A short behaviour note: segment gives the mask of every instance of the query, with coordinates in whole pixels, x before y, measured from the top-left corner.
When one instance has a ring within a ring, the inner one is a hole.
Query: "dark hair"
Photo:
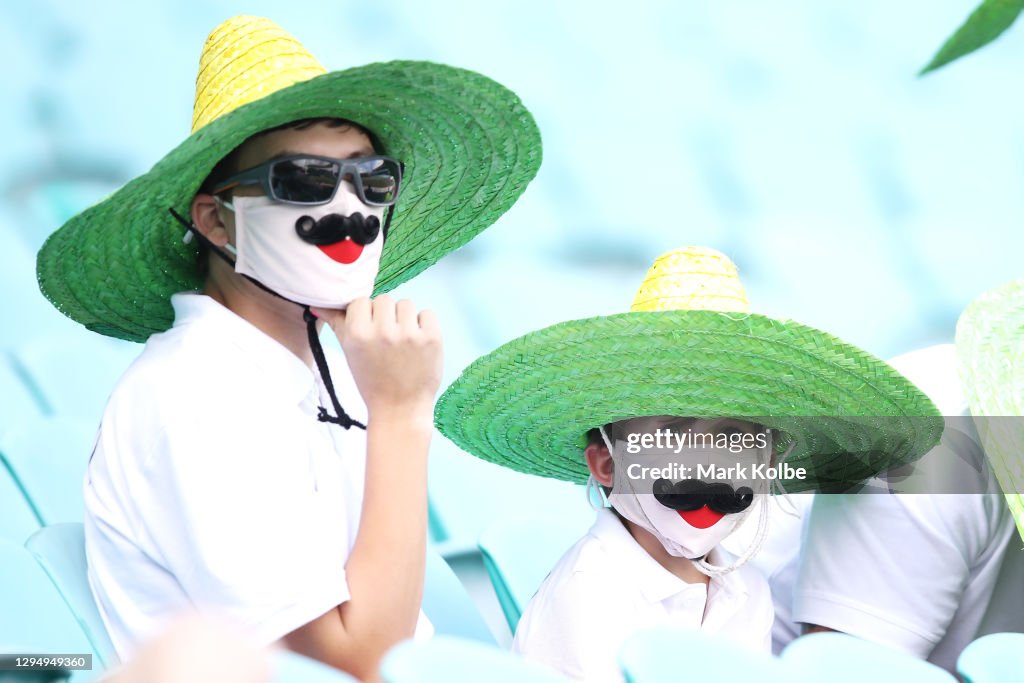
[[[199,193],[212,194],[213,190],[226,179],[242,170],[239,166],[238,161],[241,149],[254,140],[271,133],[287,129],[296,130],[304,130],[322,124],[332,128],[352,128],[368,136],[375,151],[381,149],[379,142],[371,132],[359,124],[346,119],[325,117],[317,117],[297,120],[258,132],[249,137],[231,151],[216,164],[200,186]],[[209,252],[205,244],[200,240],[197,258],[197,268],[201,277],[205,277],[208,271],[209,261]]]
[[[199,191],[203,193],[212,193],[213,189],[227,178],[242,170],[238,165],[238,159],[242,148],[251,142],[271,133],[283,130],[304,130],[322,124],[332,128],[352,128],[367,135],[370,139],[374,149],[378,149],[378,142],[370,132],[362,126],[346,119],[321,117],[303,119],[287,123],[261,131],[249,137],[219,161],[214,167],[202,184]]]
[[[602,437],[599,427],[594,427],[587,431],[587,446],[595,445],[600,446],[605,445],[604,439]],[[611,434],[614,423],[608,423],[603,426],[606,434],[610,435]]]

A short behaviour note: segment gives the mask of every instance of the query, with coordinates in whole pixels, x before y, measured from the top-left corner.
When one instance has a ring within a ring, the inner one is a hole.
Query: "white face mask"
[[[335,198],[327,205],[303,206],[276,202],[265,196],[238,196],[233,202],[217,201],[224,207],[234,211],[236,247],[226,246],[235,256],[235,271],[250,277],[281,296],[301,304],[329,308],[343,308],[357,298],[371,295],[379,268],[384,240],[382,228],[372,242],[362,246],[349,238],[331,245],[319,246],[303,240],[296,231],[296,222],[306,215],[315,221],[330,214],[349,216],[357,212],[366,217],[374,216],[383,224],[385,207],[370,207],[363,204],[347,183],[338,188]]]
[[[622,517],[642,527],[656,537],[669,554],[697,561],[704,557],[739,527],[753,509],[754,503],[740,512],[722,515],[706,507],[692,512],[680,512],[661,504],[651,491],[650,482],[639,490],[636,482],[627,473],[624,458],[616,458],[613,485],[608,501]],[[683,449],[665,454],[649,450],[641,456],[628,458],[628,462],[655,467],[671,462],[685,462],[692,466],[714,464],[738,463],[747,466],[768,460],[771,447],[769,442],[768,449],[750,449],[730,454],[723,461],[721,451],[698,449]],[[762,486],[750,481],[732,482],[733,487],[748,486],[755,491],[755,503],[767,495],[767,484]],[[606,436],[606,445],[612,450]]]
[[[701,559],[730,535],[748,515],[752,506],[742,512],[726,515],[707,528],[694,527],[682,519],[676,511],[660,504],[651,494],[619,493],[614,490],[609,496],[609,503],[626,519],[642,527],[656,537],[669,554],[693,560]]]

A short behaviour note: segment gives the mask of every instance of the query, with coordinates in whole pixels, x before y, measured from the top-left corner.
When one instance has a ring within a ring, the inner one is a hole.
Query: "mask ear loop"
[[[592,474],[588,478],[585,489],[587,501],[591,508],[596,511],[611,507],[608,499],[605,493]]]
[[[599,430],[605,445],[609,452],[610,458],[614,452],[614,449],[607,434],[606,433],[603,426],[599,426]],[[638,505],[650,529],[656,528],[653,523],[647,515],[642,505]],[[638,495],[633,488],[631,480],[630,481],[627,476],[627,481],[629,482],[630,494],[634,496]],[[610,500],[607,499],[609,506],[612,506]]]

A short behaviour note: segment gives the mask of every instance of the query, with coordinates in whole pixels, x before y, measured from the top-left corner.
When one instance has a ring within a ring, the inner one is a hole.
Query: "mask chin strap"
[[[347,430],[353,426],[366,430],[365,424],[350,417],[342,407],[336,393],[320,340],[316,328],[316,316],[310,311],[310,307],[282,296],[251,277],[243,274],[244,277],[261,289],[283,300],[301,307],[303,311],[303,319],[306,325],[308,341],[319,373],[330,399],[336,415],[330,415],[326,408],[319,406],[318,421],[340,425]],[[194,237],[234,268],[236,262],[219,247],[213,244],[173,208],[169,208],[170,214],[188,230],[184,238],[187,244]]]
[[[769,494],[760,494],[761,500],[759,515],[758,526],[754,539],[749,547],[736,561],[729,565],[721,566],[710,564],[704,557],[694,561],[695,567],[702,573],[710,577],[722,576],[731,573],[745,564],[761,549],[766,538],[768,530],[769,502]]]
[[[767,536],[769,521],[769,503],[770,493],[763,493],[758,495],[761,500],[759,514],[758,527],[751,545],[747,549],[734,563],[724,566],[712,565],[703,558],[694,563],[698,570],[710,577],[721,576],[734,571],[745,564],[760,551]],[[783,463],[793,450],[797,441],[793,439],[779,460],[779,464]],[[766,456],[770,459],[773,447],[770,442]],[[775,480],[773,484],[781,485]]]

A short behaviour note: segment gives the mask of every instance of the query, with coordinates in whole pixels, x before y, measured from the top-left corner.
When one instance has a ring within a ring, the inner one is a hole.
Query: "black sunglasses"
[[[306,205],[326,204],[334,198],[342,181],[351,182],[361,202],[371,206],[392,206],[398,198],[404,166],[400,161],[384,156],[375,156],[341,159],[310,155],[292,155],[273,159],[227,178],[212,193],[216,194],[241,185],[260,185],[267,196],[278,202]]]

